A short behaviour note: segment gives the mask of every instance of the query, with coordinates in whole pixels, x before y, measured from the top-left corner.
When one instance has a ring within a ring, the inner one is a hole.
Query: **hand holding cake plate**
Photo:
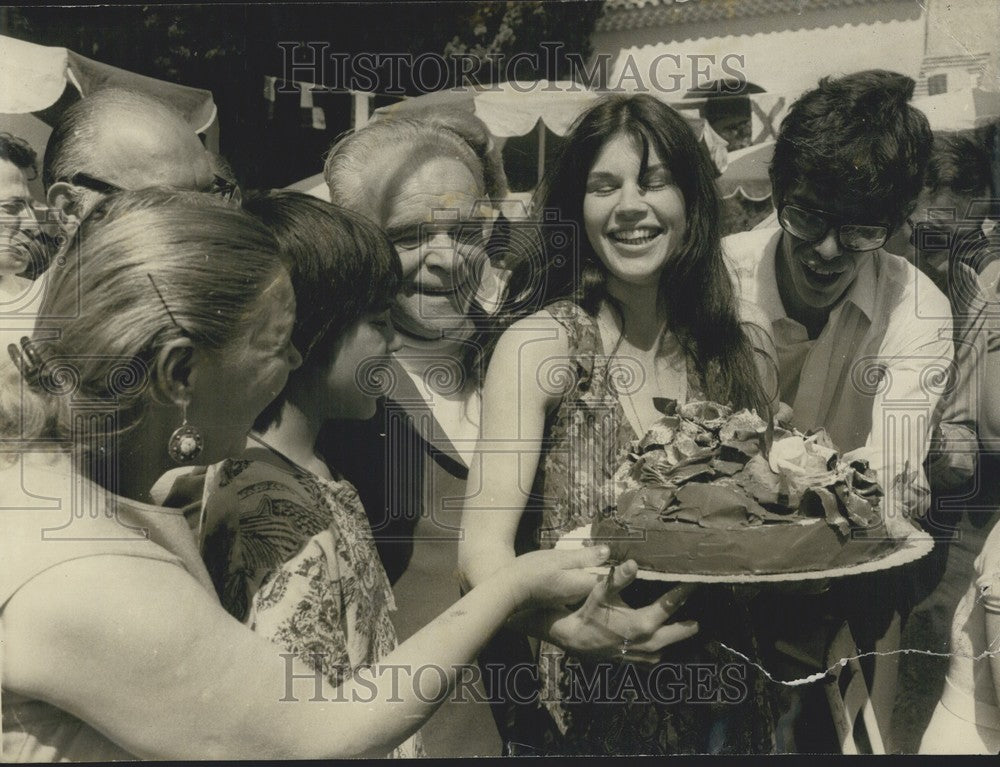
[[[591,572],[600,572],[603,576],[582,605],[550,625],[549,640],[579,656],[597,660],[611,660],[650,665],[658,663],[665,648],[693,637],[700,630],[696,620],[671,620],[695,588],[689,584],[676,586],[649,603],[634,607],[626,604],[619,594],[635,580],[637,567],[634,562],[628,561],[609,568],[591,568]]]

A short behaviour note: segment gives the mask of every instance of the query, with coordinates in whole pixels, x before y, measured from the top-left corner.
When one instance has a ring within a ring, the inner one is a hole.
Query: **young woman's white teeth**
[[[639,228],[641,229],[621,230],[611,233],[611,238],[619,242],[631,244],[641,244],[649,241],[658,236],[659,230],[651,228]]]

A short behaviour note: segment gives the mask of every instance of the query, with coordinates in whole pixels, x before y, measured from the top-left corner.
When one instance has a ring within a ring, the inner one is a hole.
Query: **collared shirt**
[[[922,513],[926,506],[926,480],[921,466],[926,455],[935,414],[953,358],[951,310],[947,299],[928,279],[905,260],[881,250],[865,257],[850,288],[832,311],[818,338],[810,339],[805,327],[787,315],[778,290],[775,255],[783,230],[773,228],[740,233],[723,239],[727,260],[741,297],[759,306],[768,314],[778,355],[780,398],[793,408],[792,425],[803,431],[824,427],[841,452],[856,451],[855,456],[867,459],[878,473],[890,506],[901,503],[912,512]],[[895,479],[908,470],[907,485],[917,492],[890,497]]]
[[[461,343],[445,339],[441,341],[426,341],[407,336],[401,338],[403,347],[392,356],[393,363],[405,372],[408,381],[397,380],[397,390],[387,395],[414,415],[417,431],[429,445],[468,466],[478,443],[481,400],[478,388],[468,377],[459,358],[465,350]]]

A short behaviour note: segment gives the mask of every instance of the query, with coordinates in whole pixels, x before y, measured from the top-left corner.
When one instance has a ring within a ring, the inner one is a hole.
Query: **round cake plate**
[[[857,575],[894,568],[910,563],[930,553],[934,545],[934,539],[926,532],[914,530],[909,537],[900,541],[897,548],[867,562],[820,570],[771,574],[726,574],[668,573],[639,569],[637,578],[651,581],[709,583],[772,583],[794,581],[828,579]],[[564,534],[554,546],[558,549],[571,549],[580,548],[591,543],[590,526],[586,525]],[[607,574],[609,566],[599,566],[587,570],[599,574]]]

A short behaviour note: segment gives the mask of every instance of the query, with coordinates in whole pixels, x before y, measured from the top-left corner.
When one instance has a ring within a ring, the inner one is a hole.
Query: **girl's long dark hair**
[[[708,398],[740,407],[756,407],[761,414],[769,411],[768,399],[758,378],[751,344],[740,323],[733,284],[722,256],[719,203],[714,183],[715,167],[683,117],[650,95],[608,96],[580,117],[571,132],[561,154],[535,195],[537,247],[523,247],[511,255],[512,272],[498,320],[501,328],[560,299],[573,299],[590,315],[596,315],[602,300],[614,303],[607,291],[607,271],[582,231],[582,212],[588,174],[599,152],[610,139],[621,134],[632,138],[642,147],[644,164],[653,148],[664,159],[682,193],[687,213],[687,230],[683,241],[661,276],[660,297],[667,314],[668,326],[678,337],[706,382]]]

